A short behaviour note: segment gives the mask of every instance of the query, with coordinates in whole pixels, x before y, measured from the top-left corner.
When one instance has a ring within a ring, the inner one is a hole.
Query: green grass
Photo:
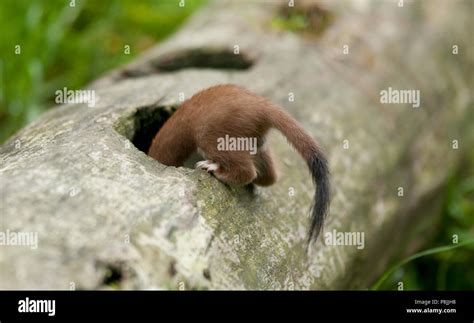
[[[446,188],[447,194],[441,221],[441,230],[430,244],[434,247],[421,251],[402,260],[385,271],[371,289],[376,290],[398,290],[398,283],[402,281],[404,290],[474,290],[474,175],[472,171],[474,167],[474,153],[472,153],[466,169],[469,173],[462,172],[453,176]],[[453,244],[453,236],[458,237],[458,242]]]
[[[388,271],[386,271],[378,281],[373,285],[372,289],[376,290],[380,289],[384,282],[398,270],[400,270],[404,265],[409,263],[415,260],[426,256],[435,255],[442,255],[444,252],[451,251],[458,248],[474,246],[474,238],[473,240],[469,240],[459,244],[455,244],[439,247],[434,248],[422,251],[406,258],[396,265],[391,267]],[[445,275],[447,274],[447,267],[448,263],[446,262],[442,264],[444,270],[440,271]],[[439,287],[446,287],[446,277],[440,277],[440,280],[445,284],[439,284],[442,286],[436,286],[440,289]],[[413,282],[413,278],[408,281],[413,285],[416,285]],[[448,259],[453,255],[451,252]]]
[[[0,144],[16,131],[36,118],[44,111],[53,105],[54,92],[65,87],[72,89],[80,88],[105,72],[127,62],[139,53],[152,46],[175,31],[189,15],[207,1],[205,0],[186,0],[184,7],[179,7],[179,0],[105,0],[101,1],[75,0],[75,7],[69,7],[70,0],[1,0],[0,8]],[[21,54],[15,55],[15,45],[21,46]],[[130,55],[123,53],[126,45],[130,45]]]

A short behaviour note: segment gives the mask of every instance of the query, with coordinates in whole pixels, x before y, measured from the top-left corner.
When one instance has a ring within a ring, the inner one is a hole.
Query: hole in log
[[[102,285],[114,287],[118,286],[121,282],[124,277],[123,270],[119,265],[115,264],[105,264],[104,266],[106,271],[102,282]]]
[[[206,279],[210,281],[211,279],[211,277],[210,270],[207,268],[203,270],[203,275]]]
[[[158,106],[154,105],[139,108],[132,117],[125,117],[118,121],[114,126],[115,130],[132,142],[135,147],[146,154],[147,154],[153,139],[164,124],[178,108],[178,106]],[[184,164],[183,166],[189,168],[194,169],[195,163],[204,159],[196,151]]]
[[[214,69],[243,70],[249,69],[254,63],[254,59],[244,53],[235,54],[233,50],[223,49],[190,49],[164,55],[158,58],[148,65],[141,68],[127,69],[122,72],[122,77],[137,77],[154,73],[167,73],[189,68]]]
[[[253,64],[253,60],[241,53],[239,54],[234,54],[234,52],[226,50],[210,50],[197,49],[193,50],[190,50],[165,56],[155,61],[153,65],[161,72],[170,72],[186,68],[204,68],[225,69],[244,70],[250,68]]]
[[[177,273],[176,265],[176,261],[173,260],[169,265],[168,272],[171,277],[174,277]]]
[[[134,126],[135,132],[131,140],[134,145],[140,150],[147,153],[153,139],[159,130],[176,109],[178,107],[172,106],[174,107],[147,107],[138,109],[134,117]]]

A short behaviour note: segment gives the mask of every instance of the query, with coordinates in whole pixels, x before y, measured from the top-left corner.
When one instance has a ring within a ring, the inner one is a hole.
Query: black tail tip
[[[309,163],[309,167],[311,171],[313,179],[316,184],[316,188],[314,200],[314,203],[311,210],[311,220],[308,239],[308,245],[313,241],[316,241],[323,228],[325,220],[329,212],[330,200],[330,193],[329,170],[327,161],[323,154],[319,153],[318,154],[314,154]]]

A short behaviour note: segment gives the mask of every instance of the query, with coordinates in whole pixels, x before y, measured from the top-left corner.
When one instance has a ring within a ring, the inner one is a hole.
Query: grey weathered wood
[[[273,2],[221,1],[210,5],[193,17],[178,33],[131,64],[93,83],[99,101],[94,109],[83,105],[66,105],[53,109],[15,135],[0,148],[0,231],[38,232],[38,249],[15,246],[0,246],[0,288],[38,289],[105,288],[104,277],[112,267],[123,273],[117,287],[125,289],[183,288],[240,289],[316,289],[367,288],[412,237],[418,235],[422,243],[437,219],[444,185],[449,175],[458,168],[465,150],[472,148],[473,128],[472,69],[473,65],[472,22],[472,1],[407,1],[401,9],[395,1],[360,1],[328,2],[326,6],[332,14],[332,23],[317,36],[304,36],[272,29],[270,21],[276,7]],[[304,163],[280,135],[273,134],[270,139],[281,173],[280,182],[269,188],[257,188],[254,194],[242,189],[230,189],[205,173],[185,168],[164,167],[135,148],[129,140],[136,131],[134,116],[139,108],[177,106],[180,91],[187,97],[204,88],[221,83],[240,84],[276,102],[300,121],[327,151],[332,172],[333,196],[331,211],[325,230],[365,232],[365,248],[360,250],[352,246],[325,246],[322,240],[305,252],[305,241],[313,186]],[[240,56],[253,61],[253,67],[243,70],[213,69],[182,69],[166,73],[155,68],[167,57],[197,49],[206,55],[233,51],[235,45],[240,45]],[[378,92],[388,87],[421,90],[421,107],[380,104]],[[341,54],[344,44],[349,45],[350,55]],[[452,55],[452,45],[459,45],[459,55]],[[460,149],[452,149],[452,140],[458,140]],[[398,197],[398,187],[404,187],[404,197]],[[295,94],[294,102],[288,102],[288,92]],[[343,149],[344,140],[348,140],[349,148]]]

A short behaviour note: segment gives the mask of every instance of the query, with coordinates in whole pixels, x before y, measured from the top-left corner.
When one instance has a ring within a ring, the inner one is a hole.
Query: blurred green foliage
[[[403,260],[397,265],[389,269],[382,275],[382,279],[372,287],[373,289],[394,290],[398,289],[398,282],[403,282],[403,290],[474,290],[474,172],[474,152],[471,152],[466,167],[462,167],[463,171],[453,176],[446,188],[446,198],[443,209],[440,230],[430,245],[435,247],[426,255],[422,252]],[[455,234],[458,238],[458,248],[451,248],[457,246],[452,242]],[[440,246],[446,246],[446,248],[437,248]]]
[[[71,0],[1,0],[0,8],[0,144],[17,130],[36,118],[39,114],[54,104],[54,92],[65,87],[72,89],[80,88],[101,74],[132,59],[136,55],[172,33],[191,14],[207,0],[186,0],[184,7],[179,7],[179,0],[106,0],[102,1],[86,0],[75,0],[75,7],[70,7]],[[130,45],[130,56],[124,53],[125,45]],[[15,54],[16,45],[20,46],[20,54]]]

